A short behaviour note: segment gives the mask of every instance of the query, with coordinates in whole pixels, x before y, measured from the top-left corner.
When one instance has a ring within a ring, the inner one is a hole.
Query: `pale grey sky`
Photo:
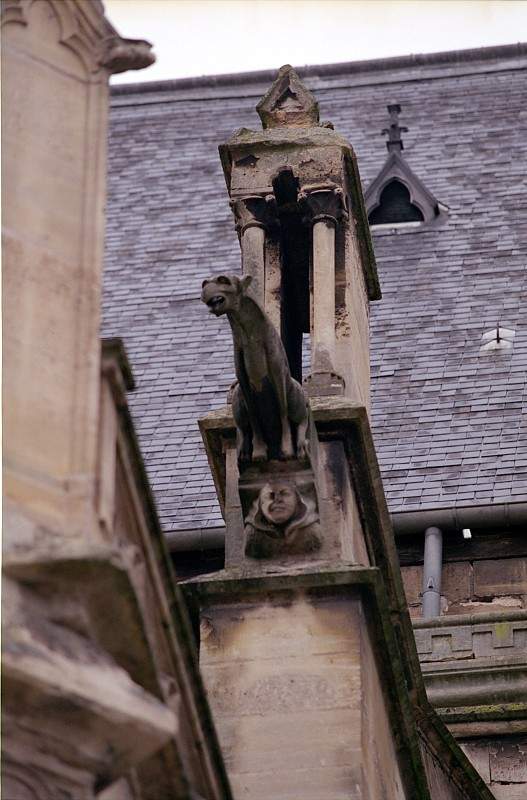
[[[145,81],[273,68],[289,63],[296,65],[329,63],[399,55],[512,43],[527,38],[527,0],[104,0],[107,15],[122,36],[148,39],[154,46],[158,62],[147,69],[115,76],[111,82]]]

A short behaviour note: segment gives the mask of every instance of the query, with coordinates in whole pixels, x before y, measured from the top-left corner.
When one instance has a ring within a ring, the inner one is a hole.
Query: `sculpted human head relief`
[[[321,547],[319,519],[314,499],[307,495],[303,496],[293,481],[281,477],[264,484],[245,521],[246,546],[245,551],[247,556],[259,559],[286,555],[295,555],[312,553]]]
[[[284,525],[289,521],[298,510],[301,503],[301,499],[296,488],[291,484],[284,481],[280,481],[266,484],[261,491],[260,498],[260,505],[262,514],[266,520],[272,524],[279,526]]]
[[[217,316],[239,311],[242,294],[246,291],[252,280],[251,276],[245,276],[241,279],[236,276],[220,275],[203,281],[202,286],[201,300],[206,304],[210,312]]]

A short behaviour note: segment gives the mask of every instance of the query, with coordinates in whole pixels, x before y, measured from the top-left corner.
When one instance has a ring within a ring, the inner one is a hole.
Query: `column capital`
[[[322,220],[327,220],[335,225],[339,219],[347,218],[346,205],[345,197],[342,188],[331,184],[324,185],[305,186],[299,194],[299,201],[307,212],[307,219],[313,224]]]
[[[267,231],[272,227],[277,224],[276,209],[276,202],[273,194],[267,195],[251,195],[243,197],[231,199],[230,205],[235,217],[235,226],[237,231],[241,236],[249,227],[256,227],[261,228]]]

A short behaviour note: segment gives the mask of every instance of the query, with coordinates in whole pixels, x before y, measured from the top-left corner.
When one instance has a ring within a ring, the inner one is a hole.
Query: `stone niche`
[[[227,525],[225,564],[227,568],[243,566],[247,569],[268,570],[273,566],[289,566],[337,561],[367,566],[370,562],[364,537],[359,507],[344,443],[339,437],[326,438],[324,434],[319,436],[316,423],[312,424],[310,461],[280,461],[255,462],[240,473],[237,461],[234,423],[231,408],[227,406],[209,414],[200,420],[200,426],[205,443],[220,503]],[[259,553],[247,553],[247,541],[259,496],[266,485],[278,481],[294,484],[303,500],[308,512],[312,511],[311,522],[315,523],[311,530],[319,541],[319,547],[306,541],[305,549],[301,546],[289,553],[283,553],[280,549]],[[314,419],[335,410],[337,415],[350,409],[350,403],[340,398],[319,398],[310,401]],[[365,418],[365,409],[358,405],[353,412]]]

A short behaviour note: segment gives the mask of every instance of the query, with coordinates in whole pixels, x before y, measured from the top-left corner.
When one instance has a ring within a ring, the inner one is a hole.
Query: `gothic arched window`
[[[380,193],[379,200],[379,204],[373,209],[369,215],[369,221],[370,225],[376,225],[393,223],[418,222],[424,221],[424,216],[422,212],[416,205],[412,203],[409,190],[401,181],[394,179],[387,183]]]

